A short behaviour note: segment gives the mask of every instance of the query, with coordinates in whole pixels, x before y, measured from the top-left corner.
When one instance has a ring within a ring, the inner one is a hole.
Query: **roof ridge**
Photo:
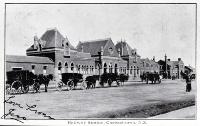
[[[108,40],[111,39],[110,36],[109,38],[97,39],[92,40],[80,41],[78,42],[85,43],[89,43],[96,42],[104,40]]]

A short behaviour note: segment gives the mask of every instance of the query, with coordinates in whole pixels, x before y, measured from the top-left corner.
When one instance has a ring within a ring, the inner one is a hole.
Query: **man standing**
[[[186,73],[186,79],[185,77],[186,81],[186,92],[190,92],[191,90],[191,78],[189,73]]]

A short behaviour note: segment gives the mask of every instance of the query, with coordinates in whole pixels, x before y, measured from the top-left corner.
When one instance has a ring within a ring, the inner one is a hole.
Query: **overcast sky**
[[[195,66],[195,5],[191,4],[118,4],[23,4],[9,4],[6,8],[6,54],[19,55],[26,55],[26,49],[33,44],[33,36],[37,34],[40,37],[49,28],[57,27],[63,36],[67,36],[72,45],[76,46],[79,41],[98,39],[111,37],[114,43],[120,40],[125,40],[132,48],[136,48],[139,54],[143,58],[149,57],[151,60],[154,55],[157,59],[155,60],[164,59],[165,52],[170,60],[177,60],[179,57],[183,59],[185,65],[189,65]]]

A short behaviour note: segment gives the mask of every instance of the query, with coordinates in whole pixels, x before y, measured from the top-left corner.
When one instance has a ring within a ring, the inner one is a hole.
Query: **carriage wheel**
[[[11,91],[10,91],[12,94],[21,93],[21,88],[20,88],[22,84],[21,81],[14,81],[11,85]],[[15,85],[17,85],[18,86],[16,90]]]
[[[39,92],[40,86],[41,85],[37,82],[33,84],[33,89],[37,92],[35,93]]]
[[[61,91],[64,84],[61,80],[57,83],[57,90]]]
[[[22,92],[24,93],[28,93],[29,89],[29,88],[28,84],[27,86],[23,86]]]
[[[108,79],[107,82],[109,86],[110,87],[111,87],[112,81],[111,79]]]
[[[7,88],[6,91],[6,95],[12,94],[11,93],[11,92],[10,88]]]
[[[85,88],[86,90],[87,84],[84,80],[81,84],[81,88],[84,90]]]
[[[117,86],[120,86],[120,81],[118,80],[116,80]]]
[[[73,90],[75,86],[74,82],[71,80],[70,79],[67,83],[67,85],[69,88],[69,90]]]

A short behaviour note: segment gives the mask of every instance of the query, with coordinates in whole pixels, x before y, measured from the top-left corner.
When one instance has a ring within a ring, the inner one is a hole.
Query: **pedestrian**
[[[190,92],[191,90],[191,78],[190,74],[187,73],[186,76],[185,80],[186,78],[186,92]]]

